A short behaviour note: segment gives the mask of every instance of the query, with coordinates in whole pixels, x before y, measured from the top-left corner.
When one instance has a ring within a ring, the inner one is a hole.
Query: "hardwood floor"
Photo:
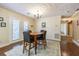
[[[64,56],[79,56],[79,47],[71,41],[70,41],[65,38],[63,40],[62,38],[61,45],[61,55]]]
[[[13,44],[0,48],[0,56],[6,56],[4,53],[7,51],[11,50],[12,48],[18,45],[20,45],[24,42],[22,41],[18,41],[20,42],[14,43]]]

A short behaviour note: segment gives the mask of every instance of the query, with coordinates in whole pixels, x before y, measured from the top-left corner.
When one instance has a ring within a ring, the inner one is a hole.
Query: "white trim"
[[[23,40],[15,40],[17,41],[8,42],[1,45],[0,44],[0,48],[4,47],[17,42],[22,41]]]
[[[59,39],[45,39],[47,40],[51,40],[58,41],[62,41]]]
[[[73,40],[73,44],[74,43],[78,46],[79,46],[79,42],[75,40]]]

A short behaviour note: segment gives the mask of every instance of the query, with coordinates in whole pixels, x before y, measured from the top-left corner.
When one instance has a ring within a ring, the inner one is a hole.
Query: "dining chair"
[[[28,51],[28,55],[30,55],[30,49],[34,48],[35,47],[34,42],[34,38],[31,38],[31,36],[29,32],[30,31],[24,32],[23,33],[23,37],[24,41],[23,48],[23,54],[25,50],[26,50],[28,49],[26,49],[28,45],[30,47],[28,48],[29,50]],[[36,49],[35,50],[35,54],[37,54]],[[33,46],[30,45],[33,44]]]
[[[39,32],[44,32],[46,30],[42,30]]]
[[[30,33],[33,33],[31,32],[33,31],[29,30]]]
[[[39,45],[43,45],[44,47],[45,48],[47,44],[46,39],[46,35],[47,31],[43,30],[40,31],[44,34],[39,34],[37,40],[38,38],[38,43]],[[39,43],[43,42],[42,43],[42,44]]]

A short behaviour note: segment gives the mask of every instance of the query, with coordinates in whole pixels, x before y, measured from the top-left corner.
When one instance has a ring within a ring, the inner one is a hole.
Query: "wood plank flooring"
[[[64,56],[79,56],[79,46],[78,46],[71,41],[70,41],[65,38],[61,40],[61,55]]]
[[[7,51],[11,50],[12,48],[18,45],[20,45],[24,42],[22,41],[18,41],[20,42],[14,43],[13,44],[0,48],[0,56],[6,56],[4,53]]]

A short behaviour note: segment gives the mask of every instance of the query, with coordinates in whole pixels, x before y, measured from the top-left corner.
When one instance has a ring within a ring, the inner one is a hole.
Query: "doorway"
[[[71,42],[73,37],[73,25],[72,21],[71,21],[67,23],[68,25],[68,36],[67,37],[69,42]]]
[[[71,18],[62,18],[61,23],[61,40],[65,40],[66,41],[71,42],[73,37],[73,22]]]
[[[72,41],[73,38],[73,21],[71,20],[71,18],[62,18],[61,24],[62,26],[61,26],[61,43],[60,43],[60,46],[61,46],[61,54],[62,56],[69,56],[69,55],[73,55],[74,53],[73,51],[74,51],[75,47]],[[71,53],[72,52],[72,53]],[[73,54],[72,53],[73,53]]]

